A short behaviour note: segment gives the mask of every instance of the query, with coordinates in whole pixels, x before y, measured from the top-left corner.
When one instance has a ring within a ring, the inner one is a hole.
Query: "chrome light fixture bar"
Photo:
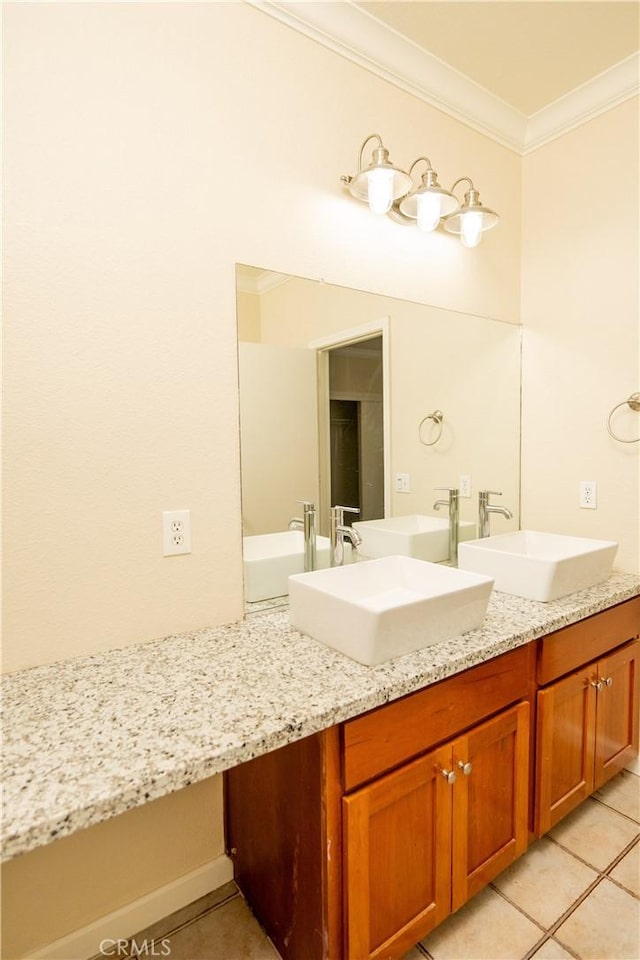
[[[481,204],[479,194],[470,178],[462,176],[448,191],[438,183],[437,175],[428,157],[420,157],[412,163],[408,174],[393,164],[379,134],[372,134],[364,140],[359,152],[358,171],[354,177],[342,176],[341,181],[357,199],[368,202],[372,212],[376,214],[388,214],[396,223],[415,224],[424,232],[433,231],[442,223],[447,232],[458,234],[464,246],[471,247],[479,244],[482,233],[499,223],[499,215]],[[369,165],[365,168],[363,158],[365,148],[372,139],[377,142]],[[461,204],[453,192],[458,185],[465,181],[470,185]],[[421,162],[427,164],[418,184],[413,179],[414,170]]]

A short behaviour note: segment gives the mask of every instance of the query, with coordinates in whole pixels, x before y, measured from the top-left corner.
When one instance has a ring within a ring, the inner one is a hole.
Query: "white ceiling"
[[[372,2],[309,0],[246,0],[250,4],[523,155],[640,92],[640,0],[473,0],[379,0]]]

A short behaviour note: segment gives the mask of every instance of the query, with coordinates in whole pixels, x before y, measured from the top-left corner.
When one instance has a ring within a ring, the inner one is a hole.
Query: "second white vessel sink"
[[[290,621],[296,628],[361,663],[374,665],[459,635],[480,626],[484,618],[493,583],[491,578],[403,556],[393,556],[291,576],[289,580]]]
[[[609,577],[618,545],[616,542],[522,530],[516,532],[493,536],[461,544],[459,548],[459,568],[484,574],[494,577],[496,590],[533,600],[547,602],[596,585]]]
[[[395,555],[401,555],[438,563],[449,558],[449,523],[447,519],[415,514],[368,521],[358,521],[353,523],[353,527],[361,537],[360,554],[368,558],[377,558]],[[459,524],[459,541],[474,539],[477,535],[477,524],[462,520]]]
[[[302,531],[293,530],[243,537],[243,556],[245,599],[248,603],[286,595],[288,591],[288,579],[291,574],[304,572],[304,536]],[[328,567],[330,561],[329,538],[317,536],[316,541],[316,564],[319,568]]]

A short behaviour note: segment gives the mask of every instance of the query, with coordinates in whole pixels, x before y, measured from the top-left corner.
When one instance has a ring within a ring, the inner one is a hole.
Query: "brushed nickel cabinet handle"
[[[457,778],[457,774],[453,771],[449,771],[441,767],[440,771],[441,775],[445,778],[448,784],[453,784]]]
[[[465,776],[469,776],[473,770],[471,762],[467,761],[467,762],[460,760],[457,763],[457,765]]]

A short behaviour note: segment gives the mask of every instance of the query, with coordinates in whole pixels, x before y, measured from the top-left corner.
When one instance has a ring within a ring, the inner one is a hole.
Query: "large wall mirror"
[[[477,521],[479,489],[502,491],[500,502],[512,511],[514,520],[494,519],[494,533],[519,527],[520,449],[521,330],[517,325],[238,264],[236,271],[239,358],[241,451],[245,594],[249,609],[261,604],[273,605],[286,591],[286,578],[254,582],[261,558],[288,552],[287,537],[291,521],[302,516],[301,500],[314,503],[320,542],[328,535],[329,509],[337,503],[360,510],[357,520],[436,514],[437,487],[465,487],[459,506],[461,521]]]

